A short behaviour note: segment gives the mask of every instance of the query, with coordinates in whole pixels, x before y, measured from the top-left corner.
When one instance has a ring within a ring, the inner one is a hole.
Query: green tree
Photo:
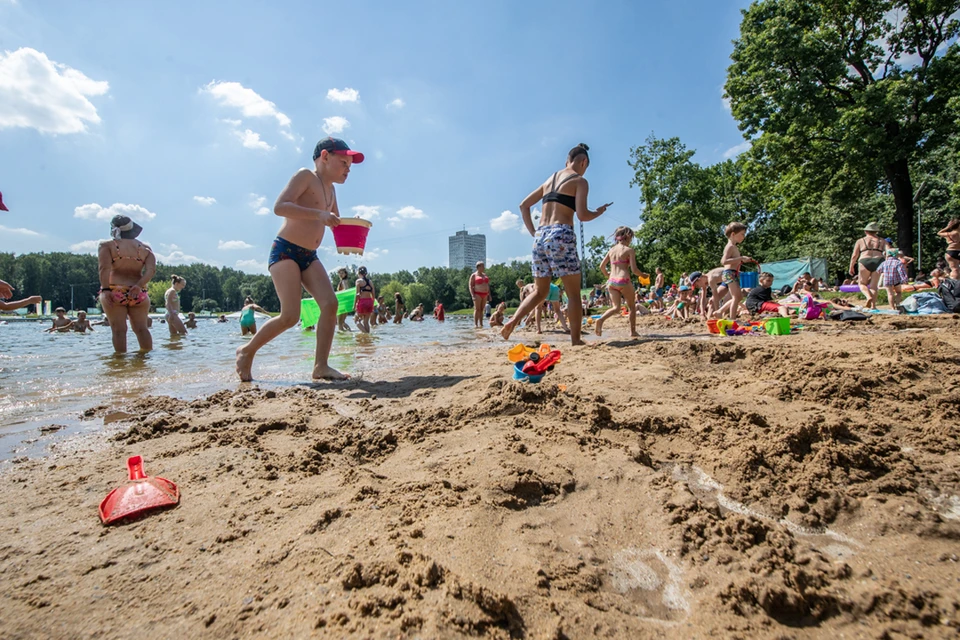
[[[735,42],[725,87],[733,113],[746,137],[753,140],[753,153],[784,178],[777,186],[785,196],[812,201],[814,194],[826,194],[837,205],[870,197],[884,181],[893,197],[899,246],[912,251],[915,236],[914,187],[910,169],[924,155],[942,143],[956,125],[947,106],[960,87],[960,47],[953,41],[960,25],[951,17],[960,7],[956,0],[758,0],[743,12],[739,38]]]
[[[725,241],[722,231],[724,225],[734,220],[749,224],[754,216],[742,206],[736,193],[724,193],[724,189],[740,190],[735,168],[730,165],[705,169],[693,161],[694,151],[686,148],[678,138],[661,139],[651,134],[644,144],[631,149],[630,165],[636,172],[631,185],[640,188],[642,225],[636,235],[638,266],[651,273],[656,267],[661,267],[669,277],[678,277],[681,272],[696,269],[704,270],[719,263]]]
[[[147,284],[147,291],[152,305],[156,308],[165,308],[165,292],[169,287],[166,281],[160,281],[154,280]]]

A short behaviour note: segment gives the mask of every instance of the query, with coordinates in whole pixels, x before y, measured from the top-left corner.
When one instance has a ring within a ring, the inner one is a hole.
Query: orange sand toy
[[[550,353],[552,350],[548,344],[543,343],[536,349],[522,344],[518,344],[509,350],[507,353],[509,361],[513,363],[528,359],[530,354],[535,352],[542,357]]]

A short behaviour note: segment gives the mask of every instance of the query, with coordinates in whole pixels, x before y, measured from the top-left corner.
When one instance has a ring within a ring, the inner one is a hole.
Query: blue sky
[[[377,272],[447,264],[447,237],[463,227],[486,234],[489,263],[529,256],[531,238],[522,232],[516,204],[562,164],[568,149],[581,141],[591,146],[591,207],[613,200],[609,213],[587,226],[587,235],[609,235],[617,225],[638,223],[638,190],[629,188],[628,150],[654,132],[660,137],[679,136],[704,164],[716,162],[742,148],[743,139],[720,97],[743,2],[715,0],[572,2],[232,2],[162,2],[0,0],[0,190],[11,213],[0,213],[0,251],[87,251],[108,234],[108,220],[116,212],[127,213],[145,225],[143,237],[168,264],[198,260],[264,274],[269,246],[281,223],[271,210],[277,194],[297,168],[310,165],[315,142],[332,131],[367,156],[337,193],[343,216],[360,212],[374,221],[363,262]],[[320,256],[328,266],[344,263],[328,233]]]

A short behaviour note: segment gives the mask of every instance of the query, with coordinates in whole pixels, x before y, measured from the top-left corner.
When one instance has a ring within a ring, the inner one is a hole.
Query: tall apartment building
[[[449,267],[457,269],[467,267],[473,269],[478,261],[486,262],[486,242],[484,234],[469,234],[466,230],[456,232],[454,236],[449,236]]]

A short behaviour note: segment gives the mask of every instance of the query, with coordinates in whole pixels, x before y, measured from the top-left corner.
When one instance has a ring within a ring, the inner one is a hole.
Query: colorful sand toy
[[[518,344],[508,350],[507,355],[510,362],[515,363],[529,359],[531,353],[538,353],[541,357],[549,354],[552,350],[548,344],[542,343],[538,348],[529,347],[523,344]]]

